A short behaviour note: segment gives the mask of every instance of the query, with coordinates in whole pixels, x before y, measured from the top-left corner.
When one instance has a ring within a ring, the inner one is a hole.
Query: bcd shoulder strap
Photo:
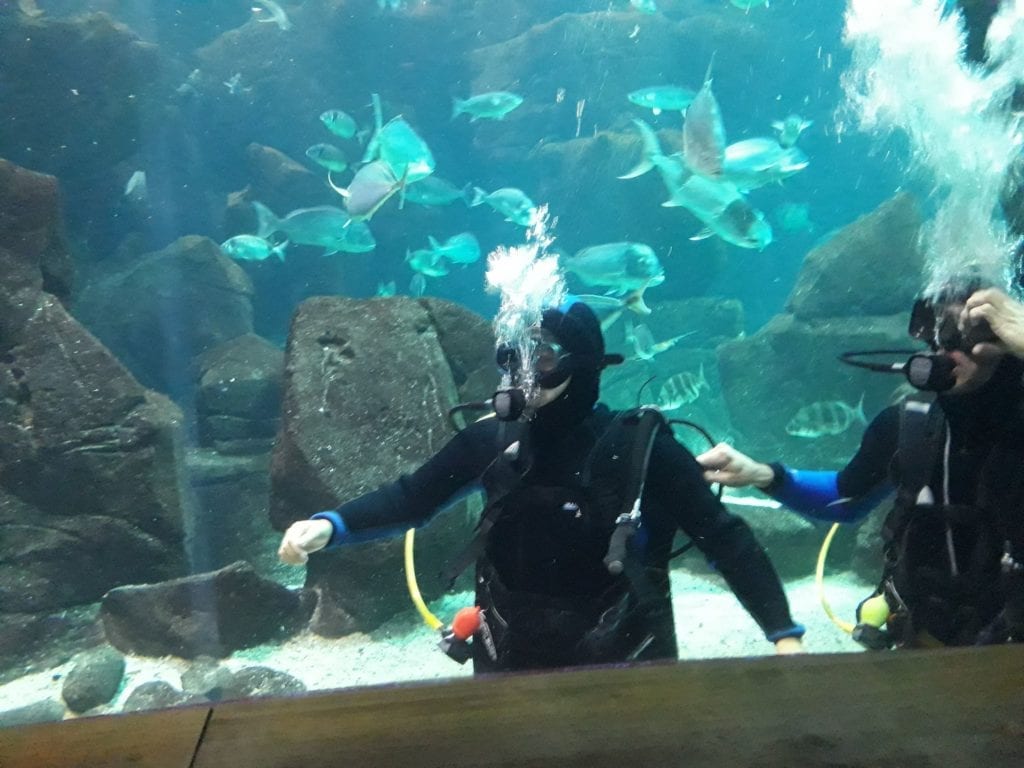
[[[935,401],[917,397],[907,397],[900,407],[896,458],[898,463],[899,475],[897,479],[897,504],[883,526],[883,536],[888,542],[902,527],[907,515],[917,503],[922,490],[929,486],[935,469],[943,454],[947,427],[944,415]]]

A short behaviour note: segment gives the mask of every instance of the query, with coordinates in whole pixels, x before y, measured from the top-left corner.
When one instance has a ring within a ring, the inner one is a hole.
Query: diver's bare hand
[[[697,462],[704,468],[703,478],[709,483],[718,483],[731,487],[743,487],[752,486],[763,488],[769,485],[775,477],[770,466],[755,460],[725,443],[720,443],[713,448],[696,457]]]
[[[304,565],[308,560],[309,554],[323,549],[329,541],[333,532],[333,527],[330,521],[321,519],[305,520],[294,523],[286,530],[278,550],[278,557],[283,563],[291,565]]]
[[[991,358],[1007,352],[1024,359],[1024,305],[1009,296],[999,289],[990,288],[977,291],[968,298],[960,317],[960,326],[969,327],[981,321],[986,321],[994,334],[998,337],[997,341],[978,343],[972,350],[972,355],[983,358]]]
[[[804,650],[800,638],[792,637],[785,637],[775,642],[775,651],[776,655],[791,655],[804,654]]]

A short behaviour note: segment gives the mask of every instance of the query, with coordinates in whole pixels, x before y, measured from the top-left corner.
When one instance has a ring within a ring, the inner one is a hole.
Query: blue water
[[[82,261],[101,260],[131,232],[141,233],[149,249],[157,249],[185,234],[203,234],[220,241],[243,230],[223,223],[219,209],[227,195],[250,182],[245,150],[251,142],[273,147],[320,173],[303,155],[312,143],[333,140],[316,118],[326,108],[344,108],[365,127],[371,127],[370,93],[381,94],[386,119],[401,113],[429,143],[437,160],[437,174],[460,185],[518,186],[572,226],[553,230],[558,246],[570,252],[599,242],[626,239],[652,244],[666,266],[667,282],[650,294],[651,301],[701,294],[740,298],[750,332],[781,308],[806,252],[823,236],[871,210],[903,183],[899,153],[887,155],[877,138],[859,134],[843,111],[840,77],[849,60],[841,41],[843,3],[783,0],[745,12],[722,0],[663,1],[661,14],[648,17],[626,4],[550,2],[417,2],[398,10],[380,10],[373,0],[345,3],[339,11],[324,1],[285,4],[295,24],[291,31],[254,23],[245,2],[44,2],[39,6],[53,15],[105,11],[159,50],[156,79],[128,87],[141,103],[133,131],[84,165],[56,146],[32,146],[14,131],[4,133],[0,154],[34,169],[56,173],[66,185],[69,227],[83,235]],[[748,200],[772,220],[776,239],[764,252],[747,251],[714,239],[690,243],[701,225],[683,210],[659,211],[660,185],[615,180],[629,160],[610,157],[610,172],[576,187],[569,178],[553,186],[531,153],[542,144],[573,139],[575,102],[586,99],[581,136],[607,131],[630,135],[629,118],[642,117],[661,129],[679,130],[679,114],[656,116],[628,103],[621,88],[671,82],[697,89],[714,54],[714,86],[730,141],[772,134],[770,123],[795,112],[814,123],[799,141],[811,165],[783,183],[753,191]],[[522,241],[521,230],[486,208],[398,209],[393,201],[370,223],[380,245],[373,255],[338,255],[330,265],[314,248],[292,248],[286,264],[243,264],[257,284],[257,331],[281,340],[291,311],[302,297],[323,292],[366,297],[390,279],[406,291],[412,274],[403,262],[406,251],[426,246],[426,237],[473,231],[485,250]],[[485,48],[552,21],[564,12],[589,12],[564,26],[573,32],[517,62],[498,83]],[[485,88],[518,91],[526,103],[503,122],[450,120],[451,98]],[[482,293],[484,261],[429,283],[428,293],[460,302],[489,317],[496,301]],[[126,210],[119,193],[130,168],[146,170],[152,206],[143,217]],[[49,62],[59,85],[102,91],[104,71],[86,72],[70,57]],[[814,231],[785,232],[771,217],[783,203],[807,204]],[[679,24],[686,50],[661,48],[644,42],[658,26]],[[587,210],[591,202],[611,194],[624,201],[612,210]],[[551,116],[555,82],[567,91],[560,118]],[[184,95],[174,92],[198,68],[197,87]],[[601,32],[624,24],[637,27],[633,38]],[[287,200],[291,208],[332,202],[329,192],[318,200]],[[222,83],[237,73],[245,91],[232,95]],[[354,142],[337,141],[356,160],[362,149]],[[60,120],[66,104],[34,120]],[[491,81],[473,83],[482,70]]]

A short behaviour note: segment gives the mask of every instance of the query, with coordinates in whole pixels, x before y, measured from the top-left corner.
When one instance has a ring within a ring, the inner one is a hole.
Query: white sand
[[[440,679],[471,674],[471,663],[460,667],[436,647],[438,633],[405,617],[388,623],[370,635],[358,634],[338,639],[324,639],[308,633],[297,636],[283,644],[259,646],[239,652],[224,662],[231,670],[257,664],[283,671],[301,680],[312,691],[403,681]],[[767,655],[774,650],[731,593],[714,578],[675,572],[672,581],[680,656],[684,659]],[[812,578],[808,577],[785,585],[795,619],[806,626],[805,649],[812,653],[856,652],[862,649],[831,623],[820,607]],[[180,676],[190,662],[172,657],[160,659],[126,656],[126,676],[121,690],[112,704],[92,711],[88,714],[117,713],[132,690],[143,683],[161,679],[180,689]],[[22,678],[0,687],[0,712],[48,698],[59,699],[63,679],[72,665],[68,664]],[[871,587],[846,574],[830,577],[826,584],[827,596],[839,617],[852,620],[855,605],[871,592]],[[446,597],[430,607],[441,619],[449,619],[459,607],[469,604],[470,593]]]

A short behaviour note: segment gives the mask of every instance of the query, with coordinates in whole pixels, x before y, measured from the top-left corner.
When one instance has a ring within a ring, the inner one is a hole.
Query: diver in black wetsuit
[[[614,575],[604,562],[618,517],[626,504],[634,433],[629,419],[597,403],[601,369],[609,362],[597,317],[585,304],[577,302],[543,312],[535,369],[541,389],[531,418],[512,421],[489,418],[472,423],[413,474],[294,526],[286,532],[279,553],[283,561],[298,564],[317,549],[392,535],[427,522],[438,510],[469,490],[482,486],[488,496],[481,533],[469,552],[477,567],[477,598],[494,643],[472,642],[475,671],[522,670],[637,659],[677,659],[668,565],[674,533],[681,528],[710,560],[780,653],[799,652],[803,628],[792,621],[782,586],[768,558],[744,521],[728,513],[706,486],[693,456],[675,440],[663,420],[650,436],[653,441],[642,492],[642,521],[631,540],[624,570]],[[499,364],[508,365],[508,354],[499,351]]]
[[[997,289],[987,289],[931,306],[932,322],[919,327],[915,337],[930,340],[934,355],[919,358],[945,368],[945,376],[927,377],[939,393],[932,403],[916,397],[884,410],[869,424],[857,453],[842,471],[803,471],[755,461],[724,443],[698,457],[708,480],[735,487],[756,486],[810,520],[858,523],[885,497],[896,491],[896,500],[883,528],[886,563],[877,595],[883,595],[888,609],[887,628],[864,636],[868,647],[959,645],[1024,640],[1024,330],[1024,307]]]

